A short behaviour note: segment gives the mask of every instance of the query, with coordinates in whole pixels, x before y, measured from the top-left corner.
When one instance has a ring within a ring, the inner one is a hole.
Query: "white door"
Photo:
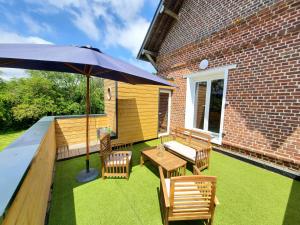
[[[228,74],[228,70],[237,67],[234,65],[230,65],[226,67],[214,68],[210,70],[198,72],[187,76],[186,108],[185,119],[185,127],[189,129],[193,129],[203,131],[209,133],[212,137],[212,143],[222,144],[222,138],[224,119],[224,115],[226,99],[226,94]]]
[[[171,102],[171,91],[169,90],[160,90],[159,93],[159,100],[158,119],[158,136],[166,135],[169,134],[170,128],[170,120]]]
[[[210,132],[214,134],[219,134],[220,132],[221,120],[223,100],[224,83],[224,79],[214,79],[216,80],[211,80],[196,82],[195,104],[194,123],[194,128]]]

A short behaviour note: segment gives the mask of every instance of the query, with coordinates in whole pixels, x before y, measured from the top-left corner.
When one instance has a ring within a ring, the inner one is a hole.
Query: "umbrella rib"
[[[90,66],[89,69],[88,74],[91,74],[93,66]]]
[[[16,61],[18,62],[22,60],[15,60],[13,61],[9,61],[2,63],[0,63],[0,67],[1,66],[12,64],[17,62]]]
[[[120,74],[123,78],[127,80],[128,83],[133,84],[136,82],[132,82],[132,78],[131,80],[129,76],[125,76],[127,75],[123,73],[121,74]]]
[[[76,67],[68,63],[64,63],[66,66],[82,74],[87,75],[85,72],[86,71],[83,71]]]
[[[98,70],[94,73],[90,75],[95,76],[99,74],[104,74],[111,71],[110,69],[105,69],[107,70]]]

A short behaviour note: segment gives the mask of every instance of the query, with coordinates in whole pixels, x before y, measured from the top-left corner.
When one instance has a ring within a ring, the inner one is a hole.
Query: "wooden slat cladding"
[[[111,80],[104,79],[104,98],[105,112],[107,116],[107,125],[111,130],[115,132],[117,131],[116,116],[116,94],[117,96],[116,89],[116,82]],[[110,95],[109,93],[110,91]]]
[[[53,169],[55,159],[56,151],[55,130],[55,126],[53,121],[39,147],[37,154],[33,160],[29,170],[16,196],[5,217],[2,225],[13,225],[17,224],[28,225],[39,225],[44,224],[49,194],[50,189],[52,181]]]
[[[103,127],[109,127],[112,131],[117,131],[118,139],[113,140],[113,144],[120,143],[128,143],[142,141],[157,138],[158,122],[158,112],[159,90],[161,88],[175,89],[172,87],[150,85],[132,85],[119,82],[116,85],[115,81],[104,79],[104,94],[105,112],[106,116],[94,116],[90,117],[90,142],[96,142],[96,128]],[[85,143],[85,128],[86,124],[85,117],[78,118],[60,118],[56,119],[56,131],[57,147],[61,147]],[[108,98],[108,88],[110,88],[111,98]],[[118,118],[116,120],[116,113],[118,114]],[[116,108],[116,102],[117,104],[117,111]]]
[[[83,117],[77,118],[64,118],[56,119],[55,123],[56,135],[56,143],[58,148],[60,147],[73,145],[76,144],[80,144],[85,143],[86,133],[86,119],[83,115]],[[102,127],[107,127],[107,119],[106,115],[100,115],[98,116],[91,116],[90,119],[90,130],[89,128],[90,134],[90,141],[96,141],[97,137],[96,133],[96,129]]]
[[[152,85],[134,85],[118,82],[118,139],[114,142],[134,142],[152,139],[157,137],[158,122],[158,99],[159,87]]]

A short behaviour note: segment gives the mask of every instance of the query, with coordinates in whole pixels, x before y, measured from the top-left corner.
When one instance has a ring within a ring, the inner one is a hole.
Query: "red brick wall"
[[[198,0],[194,0],[184,3],[180,16],[180,21],[191,28],[191,32],[184,31],[186,36],[184,40],[178,41],[183,32],[176,23],[162,45],[157,61],[159,73],[168,77],[173,77],[178,87],[172,97],[172,106],[171,125],[184,125],[186,81],[182,76],[198,71],[198,63],[204,58],[209,59],[210,68],[232,64],[236,64],[237,68],[229,71],[227,91],[227,103],[225,111],[223,144],[232,148],[255,152],[253,155],[262,154],[272,162],[285,165],[294,170],[300,170],[300,58],[300,5],[298,0],[284,0],[252,9],[247,1],[239,1],[239,9],[246,13],[240,15],[240,19],[233,18],[228,26],[222,28],[218,31],[207,32],[208,36],[202,35],[199,40],[198,35],[203,26],[190,26],[190,18],[207,17],[209,13],[201,14],[203,9],[190,7]],[[223,11],[230,10],[231,6],[225,5]],[[226,1],[218,0],[219,4]],[[184,41],[189,43],[183,46]],[[184,28],[184,24],[179,25]],[[190,44],[188,40],[193,40]]]

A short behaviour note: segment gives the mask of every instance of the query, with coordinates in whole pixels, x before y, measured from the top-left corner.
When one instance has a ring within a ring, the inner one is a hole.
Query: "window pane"
[[[195,107],[195,128],[202,129],[204,129],[204,124],[205,108],[206,90],[207,86],[207,82],[199,82],[197,83],[196,84]]]
[[[211,83],[211,91],[210,100],[209,117],[208,130],[212,132],[219,133],[220,127],[221,114],[222,104],[223,92],[224,84],[224,80],[222,79],[218,80],[213,80]]]
[[[160,92],[159,97],[159,127],[158,132],[161,133],[165,133],[167,132],[168,120],[168,116],[169,98],[169,94],[167,93]]]

